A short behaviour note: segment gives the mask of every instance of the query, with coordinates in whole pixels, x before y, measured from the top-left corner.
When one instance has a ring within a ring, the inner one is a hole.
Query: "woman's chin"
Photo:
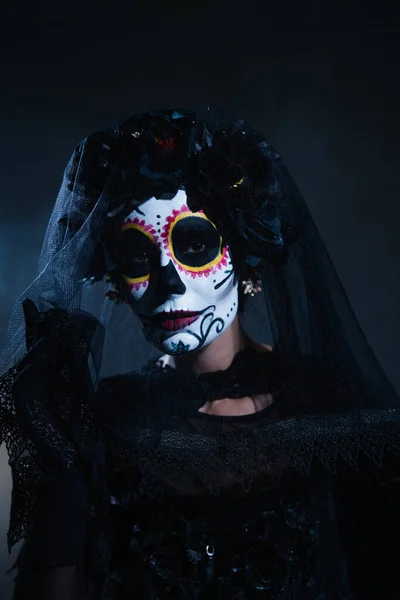
[[[198,348],[199,344],[198,340],[188,333],[184,332],[179,332],[181,333],[176,333],[164,339],[160,347],[159,346],[160,350],[167,354],[172,355],[184,354],[192,351]]]
[[[173,355],[186,353],[197,348],[199,345],[198,339],[191,334],[183,331],[178,332],[170,332],[148,324],[143,324],[143,333],[148,342],[149,342],[159,350],[166,354]]]

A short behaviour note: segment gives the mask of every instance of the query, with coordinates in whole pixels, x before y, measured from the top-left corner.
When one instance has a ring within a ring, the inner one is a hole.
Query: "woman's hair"
[[[114,253],[115,245],[122,220],[131,212],[152,197],[168,200],[174,197],[180,188],[186,191],[188,207],[194,212],[202,210],[215,225],[222,238],[224,246],[229,245],[235,278],[239,283],[239,314],[244,312],[245,298],[241,282],[254,276],[250,258],[255,241],[270,249],[271,253],[281,250],[283,244],[276,207],[279,189],[272,161],[268,158],[267,146],[262,137],[243,121],[216,119],[214,113],[209,112],[199,119],[191,111],[166,110],[135,116],[120,122],[112,132],[90,136],[97,157],[87,174],[88,195],[98,196],[100,190],[106,190],[108,213],[99,236],[99,244],[93,256],[87,276],[98,280],[108,275],[123,296]]]

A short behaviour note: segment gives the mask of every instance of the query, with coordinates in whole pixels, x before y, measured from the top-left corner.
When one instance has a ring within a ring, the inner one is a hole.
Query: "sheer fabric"
[[[56,385],[63,390],[81,377],[84,393],[70,395],[67,405],[59,398],[56,415],[77,448],[94,515],[88,516],[87,573],[91,568],[93,589],[101,588],[101,573],[106,571],[108,494],[107,461],[111,460],[116,471],[134,467],[152,481],[162,481],[180,494],[194,487],[207,495],[219,495],[227,479],[249,494],[261,473],[272,486],[277,484],[289,469],[307,478],[315,462],[328,471],[345,462],[356,469],[362,456],[380,466],[386,452],[399,452],[399,399],[380,367],[359,326],[308,209],[276,151],[245,121],[225,119],[209,109],[202,116],[186,110],[168,110],[134,116],[85,139],[70,158],[46,233],[36,278],[15,303],[0,355],[0,440],[6,442],[13,474],[13,501],[8,539],[10,547],[23,537],[28,541],[34,534],[43,476],[36,443],[17,418],[12,388],[27,346],[22,301],[29,297],[41,312],[63,310],[70,320],[65,339],[67,362]],[[153,362],[159,355],[144,338],[139,322],[128,306],[109,300],[116,265],[109,250],[116,224],[142,202],[153,196],[167,202],[180,189],[186,190],[190,210],[204,210],[232,250],[239,274],[256,266],[262,277],[263,293],[246,303],[243,320],[249,332],[275,348],[260,370],[253,357],[240,356],[229,372],[196,380],[174,376],[168,369],[155,372]],[[197,413],[201,402],[227,390],[232,397],[248,389],[278,387],[281,397],[262,417],[208,419]],[[71,565],[61,564],[56,576],[65,577]],[[83,567],[75,556],[76,574]],[[90,373],[90,384],[79,363]],[[88,434],[87,441],[75,416]],[[91,386],[98,394],[86,393]]]

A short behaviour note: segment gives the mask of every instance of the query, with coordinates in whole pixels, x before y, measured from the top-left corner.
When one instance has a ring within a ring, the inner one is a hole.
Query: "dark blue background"
[[[61,179],[63,169],[75,145],[89,133],[133,112],[164,106],[202,107],[211,103],[249,120],[277,146],[311,209],[367,337],[391,380],[400,389],[399,349],[400,345],[400,292],[399,77],[399,25],[394,2],[347,1],[301,2],[210,2],[93,2],[89,0],[33,3],[24,1],[3,8],[0,20],[0,336],[4,331],[13,300],[33,278],[44,231]],[[3,456],[0,507],[2,540],[7,525],[10,484]],[[0,600],[8,600],[11,588],[0,574]],[[0,561],[6,568],[5,542],[1,542]]]

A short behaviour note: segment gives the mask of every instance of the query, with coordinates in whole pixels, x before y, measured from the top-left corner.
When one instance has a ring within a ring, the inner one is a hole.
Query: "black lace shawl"
[[[261,355],[242,351],[228,370],[196,377],[150,364],[139,373],[103,379],[98,388],[96,420],[102,431],[106,460],[103,473],[103,498],[107,498],[107,506],[94,502],[87,523],[86,562],[78,568],[77,576],[85,582],[85,599],[127,600],[135,592],[150,598],[219,598],[322,600],[372,600],[378,589],[387,589],[386,600],[394,600],[398,591],[391,548],[399,529],[397,463],[376,466],[371,459],[380,460],[384,449],[376,447],[378,427],[389,450],[392,412],[378,420],[375,412],[318,414],[318,405],[322,393],[326,401],[335,391],[317,360],[285,365],[279,360],[277,351]],[[256,413],[239,417],[217,417],[197,412],[207,398],[236,397],[281,388],[274,404]],[[60,588],[63,572],[58,568],[45,571],[45,585]],[[370,458],[358,456],[359,435],[371,438]],[[329,443],[329,427],[335,427],[336,441],[340,425],[343,445]],[[72,517],[70,522],[72,540],[80,525]],[[318,426],[308,417],[312,404],[318,416]],[[19,580],[24,579],[23,556],[19,562]],[[78,598],[74,582],[69,600]],[[345,466],[345,461],[354,466],[357,457],[357,471]],[[305,460],[309,443],[310,460]],[[329,475],[329,468],[339,473]],[[179,404],[178,416],[173,410]]]
[[[354,419],[364,423],[365,434],[375,438],[377,424],[372,415],[325,414],[326,429],[314,428],[312,420],[307,423],[308,441],[316,445],[309,451],[320,459],[317,463],[304,460],[304,427],[300,415],[313,404],[316,412],[321,394],[334,394],[335,390],[316,361],[287,366],[280,364],[276,352],[258,356],[252,352],[241,352],[227,371],[195,377],[178,373],[169,367],[148,366],[141,374],[110,378],[99,384],[99,401],[104,434],[109,454],[107,477],[111,502],[107,519],[108,543],[103,540],[103,554],[94,534],[92,543],[103,588],[114,598],[127,598],[135,590],[141,590],[142,597],[177,598],[247,598],[343,600],[374,598],[374,585],[387,590],[387,599],[395,598],[399,590],[388,567],[392,557],[388,543],[394,539],[394,525],[399,526],[399,512],[395,507],[399,497],[399,487],[395,480],[397,466],[379,468],[369,459],[358,457],[359,471],[344,466],[357,451],[357,439],[348,440],[345,435]],[[207,398],[238,397],[283,386],[282,392],[274,404],[254,414],[238,417],[217,417],[197,412]],[[343,446],[330,447],[329,427],[336,423],[343,428]],[[302,427],[303,446],[295,434],[276,441],[282,430],[282,422],[293,432]],[[174,409],[174,402],[186,404],[187,420],[178,424]],[[368,563],[370,570],[367,584],[364,569]],[[140,419],[141,427],[135,430],[134,422]],[[327,466],[339,472],[330,476]],[[146,430],[146,437],[134,435]],[[142,426],[147,418],[148,430]],[[371,451],[371,459],[379,457]]]
[[[333,472],[338,458],[355,467],[361,450],[376,464],[381,464],[385,451],[398,449],[397,431],[399,410],[338,409],[336,385],[320,360],[305,356],[296,361],[284,362],[277,350],[264,355],[246,351],[238,354],[228,370],[194,377],[186,373],[175,373],[171,367],[155,368],[151,365],[134,377],[130,375],[104,379],[99,385],[99,393],[103,425],[109,447],[117,446],[116,459],[121,467],[137,462],[142,470],[151,476],[168,478],[178,490],[184,490],[194,477],[210,491],[217,492],[225,476],[246,487],[259,472],[276,482],[289,466],[305,475],[309,474],[314,459]],[[222,397],[242,397],[260,392],[279,390],[275,402],[258,413],[237,417],[216,417],[197,412],[206,400]]]

